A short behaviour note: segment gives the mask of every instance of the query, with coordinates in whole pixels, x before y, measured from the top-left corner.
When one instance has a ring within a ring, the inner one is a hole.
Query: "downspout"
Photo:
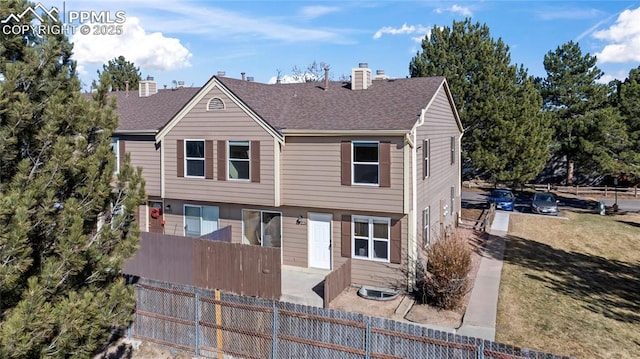
[[[418,258],[418,248],[417,235],[418,231],[417,212],[417,141],[417,127],[422,126],[425,120],[426,109],[422,109],[421,114],[418,121],[407,136],[407,141],[411,149],[411,187],[412,191],[411,196],[411,202],[409,210],[408,237],[408,290],[413,292],[416,274],[416,266]]]
[[[464,132],[463,130],[459,135],[457,156],[458,162],[458,178],[456,195],[457,195],[456,201],[457,207],[456,209],[458,214],[457,217],[458,221],[458,225],[462,223],[461,216],[461,197],[462,177],[461,179],[462,168],[461,153],[462,139]]]

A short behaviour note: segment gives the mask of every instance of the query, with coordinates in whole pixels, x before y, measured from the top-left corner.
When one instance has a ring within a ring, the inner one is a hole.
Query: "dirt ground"
[[[406,316],[395,314],[396,309],[402,300],[402,297],[411,294],[404,294],[393,300],[389,301],[380,301],[365,299],[357,295],[358,288],[349,288],[342,293],[330,304],[330,308],[359,313],[372,316],[391,318],[397,320],[405,320],[417,323],[421,323],[450,328],[460,328],[462,321],[480,263],[482,247],[486,238],[484,234],[465,228],[459,228],[460,234],[468,239],[468,244],[472,251],[472,266],[468,277],[471,282],[470,288],[464,299],[461,307],[456,310],[443,310],[427,305],[413,304]]]

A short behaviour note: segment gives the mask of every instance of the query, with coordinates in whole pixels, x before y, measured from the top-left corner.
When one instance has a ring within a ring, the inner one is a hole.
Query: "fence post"
[[[365,357],[366,359],[370,359],[371,357],[371,350],[370,346],[371,338],[371,318],[367,317],[366,327],[365,334]]]
[[[638,196],[638,188],[637,184],[634,188],[634,197],[637,198]]]
[[[480,345],[479,343],[478,348],[477,359],[483,359],[484,357],[484,340],[481,340]]]
[[[272,302],[273,308],[272,341],[272,354],[271,358],[276,359],[278,356],[278,339],[277,335],[278,331],[278,309],[276,305],[276,301],[274,299]]]
[[[607,185],[604,186],[605,197],[607,197],[608,191]]]
[[[198,357],[199,355],[199,336],[200,332],[199,323],[199,294],[196,290],[194,298],[194,306],[195,336],[195,356]]]

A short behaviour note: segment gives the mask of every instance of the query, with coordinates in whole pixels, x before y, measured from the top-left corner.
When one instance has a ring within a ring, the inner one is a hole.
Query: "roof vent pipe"
[[[241,72],[241,77],[242,81],[245,81],[246,79],[246,74],[245,72]]]
[[[328,66],[324,68],[325,73],[324,80],[324,90],[326,91],[328,90],[329,82],[329,68]]]

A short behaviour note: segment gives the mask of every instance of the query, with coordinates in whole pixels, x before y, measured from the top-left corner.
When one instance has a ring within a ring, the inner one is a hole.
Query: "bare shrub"
[[[428,249],[424,250],[423,257],[417,264],[416,291],[417,301],[422,304],[429,304],[447,310],[457,309],[461,304],[462,300],[469,288],[468,274],[471,268],[471,250],[467,243],[467,239],[455,232],[434,242]]]

